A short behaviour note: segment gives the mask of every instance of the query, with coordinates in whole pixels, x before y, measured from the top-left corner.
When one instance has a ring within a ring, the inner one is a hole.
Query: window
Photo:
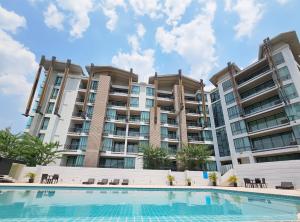
[[[227,105],[231,104],[235,102],[235,97],[233,92],[229,92],[231,93],[227,93],[225,96],[225,100]]]
[[[256,160],[257,163],[266,162],[284,161],[291,160],[299,160],[300,158],[300,153],[293,153],[295,154],[290,154],[280,155],[264,157],[257,157]]]
[[[124,159],[110,158],[100,158],[100,164],[99,162],[100,167],[105,168],[124,168]]]
[[[87,116],[87,117],[91,118],[93,114],[93,111],[94,107],[92,106],[87,106],[87,112],[86,110]]]
[[[230,89],[231,87],[232,89],[232,81],[230,80],[228,80],[222,83],[223,90],[224,92]]]
[[[218,90],[215,91],[210,94],[211,100],[212,103],[220,99],[220,95]]]
[[[217,138],[218,148],[220,157],[229,156],[230,156],[230,151],[228,141],[227,135],[225,127],[216,130],[216,134]]]
[[[146,87],[146,95],[149,96],[154,96],[155,89],[154,88]]]
[[[228,111],[228,115],[230,120],[231,119],[236,118],[240,116],[240,111],[238,106],[236,105],[227,109]]]
[[[89,103],[95,103],[96,95],[96,93],[91,93],[93,92],[89,93],[88,100]]]
[[[244,120],[240,120],[242,121],[236,121],[238,122],[231,123],[231,126],[232,134],[235,135],[241,134],[247,132],[247,130]]]
[[[56,88],[52,88],[54,89],[52,90],[50,99],[56,99],[59,91],[60,90]]]
[[[139,94],[140,92],[140,87],[135,85],[133,85],[131,91],[132,94]]]
[[[38,137],[42,142],[43,142],[45,135],[46,134],[40,133],[39,132]]]
[[[162,124],[166,124],[168,121],[168,114],[166,113],[161,113],[160,116],[160,120]]]
[[[33,116],[29,116],[26,124],[26,129],[29,129],[31,125],[33,120]]]
[[[285,66],[279,69],[278,70],[279,79],[281,79],[283,81],[291,78],[288,68]]]
[[[300,103],[294,103],[292,104],[291,104],[287,106],[285,106],[285,111],[289,119],[292,120],[300,119]]]
[[[98,88],[98,81],[93,80],[91,84],[91,89],[93,90],[97,90]]]
[[[223,126],[225,124],[224,119],[223,113],[222,106],[220,101],[217,102],[212,104],[213,113],[215,125],[216,127]]]
[[[145,122],[149,122],[150,120],[150,113],[147,111],[142,111],[141,114],[141,121]]]
[[[37,108],[39,102],[37,101],[35,101],[32,108],[32,112],[35,112]]]
[[[213,141],[212,131],[208,130],[204,130],[203,132],[202,130],[202,136],[204,141]]]
[[[274,55],[273,56],[273,60],[275,64],[276,65],[277,65],[281,64],[285,62],[284,59],[284,58],[281,52],[279,53],[278,53]]]
[[[251,150],[251,145],[248,137],[241,137],[243,138],[234,139],[235,150],[238,152],[248,151]]]
[[[153,107],[154,105],[154,100],[152,99],[146,99],[146,107],[149,108]]]
[[[287,97],[289,98],[287,99],[293,99],[299,96],[298,95],[298,94],[295,87],[293,83],[289,83],[291,84],[285,85],[284,84],[283,88]]]
[[[62,77],[60,76],[56,76],[55,82],[54,85],[56,86],[60,86],[62,81]]]
[[[133,97],[131,97],[130,102],[130,106],[133,107],[138,107],[139,105],[139,98]]]
[[[54,106],[54,102],[50,102],[49,101],[48,106],[46,110],[46,113],[49,114],[51,114],[53,111]]]
[[[41,130],[46,130],[48,126],[50,119],[49,117],[44,117],[41,128]]]

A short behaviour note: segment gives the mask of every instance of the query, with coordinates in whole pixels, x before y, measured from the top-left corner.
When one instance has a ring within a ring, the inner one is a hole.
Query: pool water
[[[300,198],[293,198],[271,195],[252,194],[248,193],[223,191],[219,190],[196,190],[146,189],[90,188],[86,189],[82,188],[28,188],[22,187],[18,188],[0,187],[0,221],[53,221],[58,222],[62,221],[79,222],[86,221],[90,222],[94,221],[113,222],[111,221],[126,222],[173,222],[177,221],[184,222],[221,221],[297,221],[297,216],[300,212]]]

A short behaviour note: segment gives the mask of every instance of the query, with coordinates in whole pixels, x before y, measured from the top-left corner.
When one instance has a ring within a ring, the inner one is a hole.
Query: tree
[[[169,157],[167,153],[162,149],[158,147],[155,147],[151,145],[146,146],[142,147],[143,154],[144,168],[147,169],[163,169],[169,165]]]
[[[38,138],[27,133],[22,134],[22,139],[20,143],[20,160],[24,161],[25,162],[27,166],[46,165],[50,163],[52,163],[57,159],[61,157],[60,153],[58,150],[59,143],[57,142],[44,143]]]
[[[59,143],[44,143],[38,138],[27,133],[19,134],[12,134],[9,128],[5,129],[0,131],[0,157],[17,160],[23,161],[27,166],[46,165],[53,162],[60,157],[60,153],[58,150]]]
[[[0,157],[12,159],[16,159],[18,156],[18,148],[20,140],[21,135],[19,134],[15,134],[15,135],[11,133],[10,128],[7,128],[3,130],[0,130]]]
[[[189,170],[194,170],[198,168],[202,170],[204,169],[204,165],[208,160],[212,153],[212,152],[207,145],[203,144],[188,144],[190,145],[185,145],[181,150],[177,152],[176,159],[177,161],[183,165],[184,169]]]

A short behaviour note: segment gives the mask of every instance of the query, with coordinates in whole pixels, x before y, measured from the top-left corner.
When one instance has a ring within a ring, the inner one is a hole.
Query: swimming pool
[[[300,212],[300,198],[256,194],[204,189],[195,190],[181,189],[183,190],[161,189],[105,188],[66,188],[16,187],[12,188],[8,187],[0,187],[0,221],[65,221],[75,222],[90,221],[88,222],[97,221],[110,222],[114,221],[123,222],[173,222],[178,221],[182,222],[221,221],[270,221],[297,220],[297,216]]]

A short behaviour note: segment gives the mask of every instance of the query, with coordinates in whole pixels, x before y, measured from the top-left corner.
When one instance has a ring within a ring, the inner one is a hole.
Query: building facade
[[[56,164],[66,166],[102,167],[115,168],[143,168],[143,157],[139,147],[146,145],[151,145],[163,149],[174,159],[172,169],[176,169],[175,153],[187,144],[207,144],[212,151],[211,161],[206,165],[209,170],[217,169],[223,172],[237,164],[300,159],[300,96],[300,80],[299,63],[300,45],[295,31],[279,35],[271,40],[266,39],[259,49],[259,60],[242,70],[232,62],[225,68],[211,77],[210,81],[217,87],[210,92],[205,91],[203,81],[194,80],[182,75],[180,69],[177,74],[167,75],[155,75],[149,78],[148,83],[141,83],[133,70],[127,71],[112,67],[91,65],[86,67],[88,75],[84,75],[83,68],[70,62],[59,62],[53,57],[51,61],[42,57],[25,113],[28,118],[26,131],[46,142],[58,141],[63,157]],[[44,71],[44,80],[39,79]],[[39,92],[35,96],[36,88]]]

